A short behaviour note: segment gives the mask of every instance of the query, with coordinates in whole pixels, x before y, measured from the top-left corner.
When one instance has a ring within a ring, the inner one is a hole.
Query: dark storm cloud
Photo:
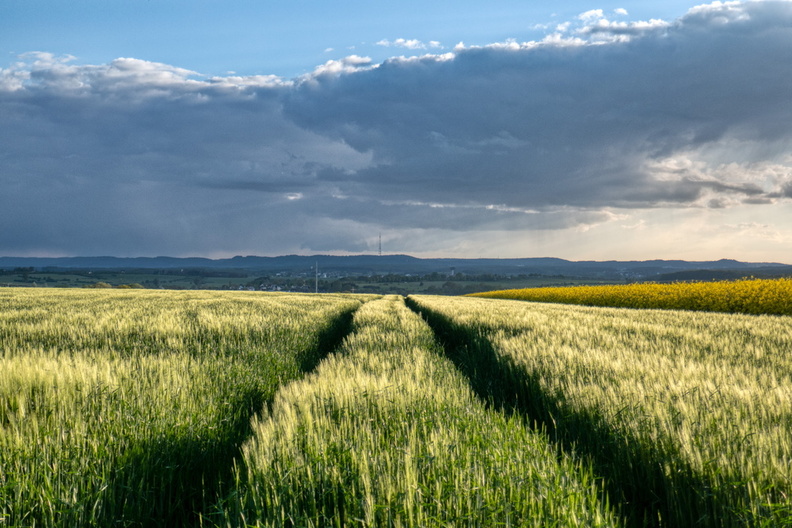
[[[354,180],[368,182],[364,191],[407,199],[418,197],[431,201],[494,203],[527,207],[555,205],[603,206],[610,205],[642,207],[695,202],[709,190],[755,194],[755,187],[736,182],[719,187],[716,173],[709,182],[683,173],[660,178],[647,169],[646,162],[732,138],[742,142],[779,141],[788,149],[792,111],[789,88],[792,77],[792,9],[787,2],[701,7],[673,25],[659,25],[639,39],[587,46],[570,39],[553,44],[505,45],[459,51],[451,61],[430,57],[409,60],[395,59],[356,75],[321,77],[290,90],[285,113],[301,125],[345,141],[357,149],[373,151],[376,166],[359,172]]]
[[[726,209],[735,203],[766,207],[790,197],[792,129],[792,2],[754,2],[700,5],[675,22],[611,22],[598,11],[589,12],[541,42],[509,42],[476,48],[457,47],[452,54],[392,59],[377,65],[360,56],[329,62],[304,77],[289,81],[270,76],[209,78],[173,66],[122,58],[105,65],[76,65],[73,58],[30,52],[0,74],[0,253],[191,254],[366,249],[365,235],[383,226],[396,230],[503,231],[562,229],[595,223],[619,208],[693,207]]]

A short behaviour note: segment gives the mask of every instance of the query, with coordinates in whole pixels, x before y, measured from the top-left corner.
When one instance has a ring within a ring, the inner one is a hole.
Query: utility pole
[[[379,234],[379,255],[381,258],[382,254],[382,248],[381,231]]]
[[[318,293],[318,261],[316,261],[315,266],[315,293]]]

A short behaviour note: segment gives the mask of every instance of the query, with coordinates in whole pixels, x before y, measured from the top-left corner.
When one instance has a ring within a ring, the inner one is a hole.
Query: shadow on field
[[[627,527],[747,526],[752,524],[727,511],[729,505],[718,500],[717,492],[694,475],[692,470],[686,467],[669,477],[663,470],[663,464],[673,446],[649,446],[624,436],[597,414],[574,412],[566,404],[563,394],[550,394],[543,390],[538,373],[528,371],[496,353],[487,337],[479,331],[457,325],[447,317],[427,309],[408,297],[405,302],[430,325],[448,357],[469,380],[472,388],[488,405],[507,413],[520,415],[537,430],[541,430],[563,450],[592,461],[595,474],[604,479],[609,502],[622,517]]]
[[[102,517],[106,526],[176,527],[202,526],[208,519],[208,525],[212,524],[213,509],[219,502],[224,484],[232,481],[234,462],[240,455],[242,445],[252,433],[250,420],[272,402],[278,387],[257,387],[250,383],[241,382],[242,390],[236,389],[229,399],[228,414],[219,417],[214,424],[198,424],[183,435],[164,436],[130,448],[117,463],[117,468],[104,493]],[[286,383],[314,369],[323,358],[340,346],[344,338],[352,331],[353,309],[335,320],[318,337],[317,346],[297,356],[298,374],[290,379],[282,379],[280,383]],[[257,358],[252,353],[250,359],[253,369]]]
[[[299,357],[300,370],[303,374],[308,373],[314,370],[322,359],[340,347],[343,341],[353,331],[353,320],[356,310],[350,310],[338,318],[322,332],[318,335],[318,346],[314,349],[304,351]]]

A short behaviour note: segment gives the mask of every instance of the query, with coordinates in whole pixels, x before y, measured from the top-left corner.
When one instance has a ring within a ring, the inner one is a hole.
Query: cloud
[[[733,157],[770,139],[778,142],[779,153],[789,151],[789,135],[786,86],[790,79],[789,62],[789,35],[779,39],[783,22],[751,28],[751,13],[764,7],[762,3],[742,5],[746,15],[737,18],[730,32],[722,33],[719,9],[709,8],[713,32],[690,34],[686,17],[671,25],[646,24],[654,29],[640,39],[604,46],[580,45],[570,48],[554,43],[510,43],[482,48],[458,49],[453,61],[433,58],[393,59],[371,70],[323,84],[320,89],[295,88],[285,108],[289,116],[302,125],[342,139],[354,147],[374,152],[376,165],[355,176],[368,182],[366,190],[374,195],[385,190],[405,198],[420,190],[431,201],[439,201],[452,189],[456,200],[487,201],[530,207],[554,205],[649,207],[698,203],[713,186],[686,173],[660,179],[648,167],[684,149],[708,149],[710,156]],[[504,134],[518,143],[512,147],[486,142]],[[696,27],[700,24],[701,9],[692,13]],[[409,185],[418,174],[424,175],[419,184]],[[583,18],[590,20],[600,12],[588,12]],[[742,192],[739,187],[729,187],[728,192]],[[728,139],[729,147],[718,150]]]
[[[792,196],[792,111],[789,93],[792,74],[792,3],[779,1],[715,3],[696,7],[676,21],[609,21],[602,10],[588,11],[536,42],[509,41],[476,47],[459,44],[449,53],[393,58],[380,63],[357,55],[327,62],[296,80],[267,75],[211,77],[174,66],[124,57],[103,65],[82,65],[73,57],[28,53],[0,72],[0,238],[1,253],[124,254],[214,254],[371,250],[371,234],[384,230],[392,250],[441,253],[495,251],[495,241],[520,240],[551,252],[563,247],[551,233],[562,233],[594,254],[597,245],[583,242],[580,232],[648,245],[644,231],[656,232],[673,214],[767,215],[779,218]],[[399,39],[379,44],[410,49],[440,49],[440,44]],[[782,234],[765,240],[788,241],[792,227],[774,219],[764,231]]]
[[[310,82],[315,79],[318,79],[324,76],[335,76],[343,74],[353,73],[359,70],[372,67],[372,59],[356,55],[351,55],[339,60],[330,60],[320,66],[316,67],[312,73],[303,77],[302,82]]]
[[[603,18],[603,9],[593,9],[595,10],[590,10],[580,14],[577,18],[585,22],[589,22]]]
[[[601,8],[582,13],[577,17],[578,23],[573,25],[572,21],[559,24],[556,28],[557,35],[561,35],[571,32],[578,35],[583,35],[590,39],[590,43],[609,41],[613,42],[626,41],[631,37],[668,28],[672,23],[663,20],[653,19],[646,21],[612,21],[607,18]],[[614,9],[613,13],[618,16],[627,16],[628,12],[624,8]]]
[[[409,39],[399,38],[392,41],[385,39],[381,40],[376,43],[378,46],[391,47],[398,47],[413,50],[439,49],[443,46],[437,41],[432,41],[425,43],[416,39]]]
[[[670,25],[667,21],[652,19],[648,21],[626,22],[615,22],[602,18],[579,29],[578,32],[582,34],[611,36],[613,40],[617,40],[622,36],[633,36],[648,32],[666,28]]]

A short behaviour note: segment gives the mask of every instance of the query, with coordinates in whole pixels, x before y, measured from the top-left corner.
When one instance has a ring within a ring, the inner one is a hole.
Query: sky
[[[0,5],[0,256],[205,256],[312,254],[376,254],[381,237],[383,252],[429,257],[558,257],[573,260],[722,259],[792,263],[792,2],[772,0],[697,4],[676,1],[566,2],[491,1],[379,2],[164,0],[4,0]]]

